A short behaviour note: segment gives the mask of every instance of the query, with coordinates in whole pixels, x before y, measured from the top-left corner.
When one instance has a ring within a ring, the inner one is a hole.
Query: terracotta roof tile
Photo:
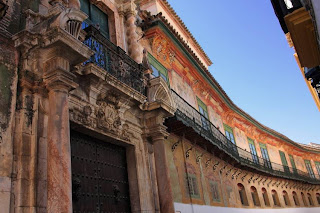
[[[159,0],[164,3],[164,4],[171,13],[176,19],[178,22],[184,29],[190,37],[195,44],[196,46],[200,51],[203,55],[209,65],[209,67],[212,63],[211,59],[209,58],[200,45],[189,30],[181,19],[177,14],[173,8],[171,6],[167,0]]]

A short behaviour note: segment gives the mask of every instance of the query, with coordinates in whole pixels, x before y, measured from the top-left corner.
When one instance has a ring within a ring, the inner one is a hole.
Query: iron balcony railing
[[[237,146],[233,143],[213,124],[192,106],[173,90],[172,91],[172,96],[176,105],[177,110],[175,116],[182,122],[186,125],[190,126],[198,133],[207,140],[233,158],[243,166],[247,166],[272,175],[281,177],[286,178],[299,180],[315,184],[320,184],[320,179],[319,175],[314,174],[310,174],[306,172],[293,168],[275,163],[268,160],[260,157],[256,155],[251,152],[241,148]]]
[[[143,79],[143,75],[144,67],[140,64],[136,63],[131,57],[127,55],[125,51],[118,46],[115,45],[108,39],[97,29],[91,25],[84,29],[87,34],[84,43],[85,44],[92,49],[96,53],[88,60],[83,64],[93,63],[106,70],[110,74],[116,78],[120,81],[131,87],[140,93],[144,94],[145,90],[145,87]]]

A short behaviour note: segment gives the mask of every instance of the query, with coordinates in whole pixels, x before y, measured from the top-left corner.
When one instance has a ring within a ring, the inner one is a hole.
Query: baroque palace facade
[[[166,0],[34,0],[10,0],[0,2],[3,16],[0,21],[0,207],[2,213],[20,213],[48,212],[52,213],[135,212],[160,212],[164,213],[213,212],[320,212],[320,146],[300,144],[261,124],[234,104],[208,70],[212,62]]]

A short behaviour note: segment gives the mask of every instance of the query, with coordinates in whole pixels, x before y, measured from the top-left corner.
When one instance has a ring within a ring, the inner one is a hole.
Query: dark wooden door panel
[[[129,189],[127,169],[126,158],[126,151],[124,147],[119,146],[102,141],[96,139],[80,133],[73,131],[71,133],[72,172],[73,184],[73,212],[76,213],[93,213],[122,212],[120,213],[131,212],[130,208]]]

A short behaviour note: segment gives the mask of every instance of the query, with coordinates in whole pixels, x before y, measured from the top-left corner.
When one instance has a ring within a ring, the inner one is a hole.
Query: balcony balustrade
[[[145,85],[143,79],[143,75],[144,67],[140,64],[136,63],[133,59],[128,56],[125,51],[118,46],[115,45],[108,39],[97,29],[91,25],[84,29],[87,34],[84,43],[96,53],[87,61],[83,64],[93,63],[97,65],[105,70],[114,77],[134,89],[140,93],[145,94]]]
[[[293,168],[272,162],[256,155],[233,144],[219,129],[206,118],[199,113],[196,109],[187,102],[172,89],[172,96],[176,105],[177,110],[175,115],[177,119],[186,125],[191,127],[199,134],[212,144],[220,149],[230,156],[235,160],[242,166],[249,167],[257,170],[261,172],[285,178],[298,180],[314,184],[320,184],[320,179],[319,175],[310,176],[309,173]]]

